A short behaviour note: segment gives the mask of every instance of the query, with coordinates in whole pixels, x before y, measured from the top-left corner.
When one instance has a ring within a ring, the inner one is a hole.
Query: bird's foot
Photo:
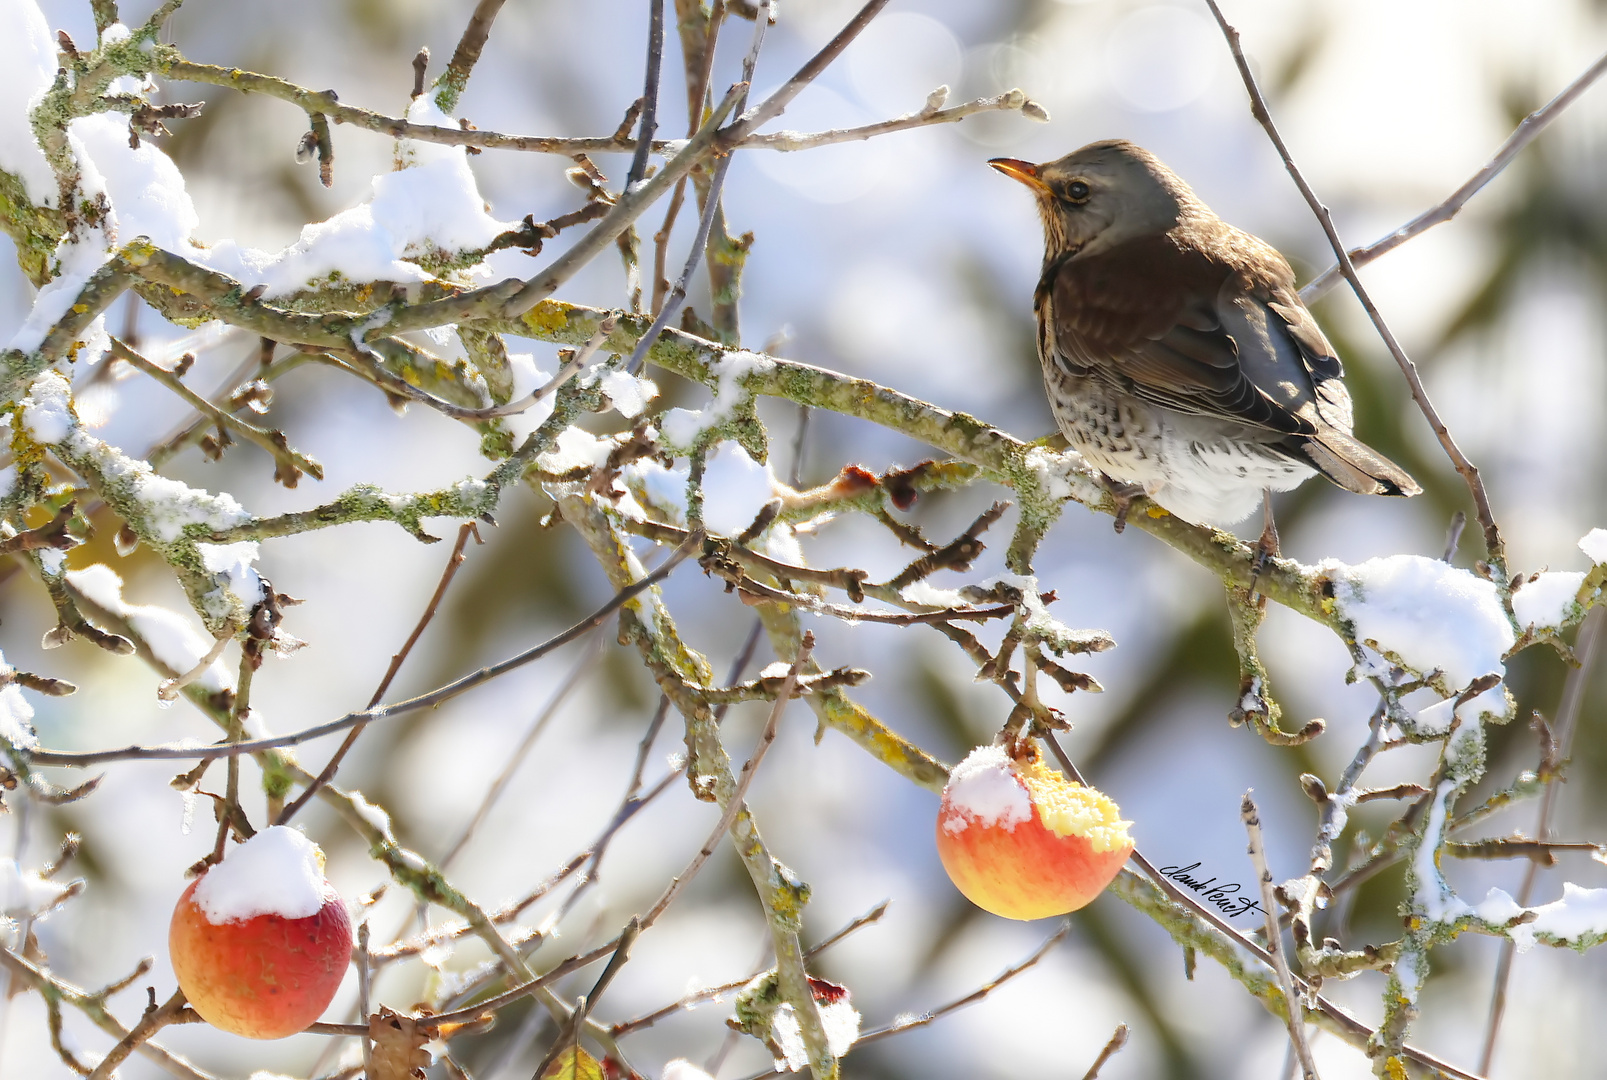
[[[1256,599],[1258,579],[1272,558],[1280,555],[1280,540],[1268,491],[1264,493],[1264,527],[1261,535],[1256,543],[1248,590],[1252,600]]]
[[[1100,476],[1103,484],[1111,496],[1116,510],[1114,521],[1114,531],[1119,534],[1125,530],[1128,516],[1135,499],[1146,494],[1145,490],[1141,485],[1128,484],[1117,480],[1102,472]]]

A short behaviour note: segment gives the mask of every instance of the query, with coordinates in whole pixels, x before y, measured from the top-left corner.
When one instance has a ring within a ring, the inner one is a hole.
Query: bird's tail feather
[[[1421,487],[1407,472],[1381,454],[1347,434],[1335,428],[1328,428],[1306,442],[1302,450],[1314,466],[1336,485],[1355,493],[1413,497],[1421,492]]]

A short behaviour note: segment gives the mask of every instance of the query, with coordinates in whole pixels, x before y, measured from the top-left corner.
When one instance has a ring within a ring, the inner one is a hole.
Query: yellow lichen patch
[[[1070,781],[1038,760],[1017,763],[1018,775],[1027,786],[1041,823],[1058,836],[1076,835],[1089,841],[1093,851],[1100,853],[1116,850],[1133,845],[1128,826],[1132,823],[1120,819],[1118,806],[1102,792]]]
[[[135,266],[146,266],[157,250],[154,244],[143,238],[137,238],[121,248],[120,255]]]
[[[527,325],[550,333],[564,329],[568,323],[568,310],[566,305],[550,300],[545,300],[537,304],[522,316],[522,321]]]

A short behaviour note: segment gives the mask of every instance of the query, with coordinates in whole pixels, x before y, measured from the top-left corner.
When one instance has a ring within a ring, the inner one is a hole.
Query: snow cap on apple
[[[938,853],[953,883],[970,901],[995,914],[1025,921],[1068,913],[1087,905],[1111,882],[1133,850],[1133,841],[1115,803],[1102,792],[1076,783],[1044,765],[1034,750],[1015,760],[1001,746],[981,746],[954,768],[943,794],[936,830]]]
[[[195,1011],[215,1027],[252,1038],[277,1039],[302,1030],[319,1018],[338,989],[350,960],[352,931],[343,901],[323,874],[324,856],[319,848],[296,829],[276,825],[259,832],[190,885],[177,903],[170,927],[170,955],[179,984]]]

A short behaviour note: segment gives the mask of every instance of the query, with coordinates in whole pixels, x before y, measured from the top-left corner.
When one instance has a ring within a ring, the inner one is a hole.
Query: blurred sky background
[[[997,154],[1045,161],[1098,138],[1126,137],[1156,152],[1226,219],[1278,245],[1305,281],[1332,261],[1320,229],[1249,111],[1231,56],[1202,3],[897,0],[773,128],[815,130],[909,113],[940,83],[955,102],[1020,86],[1053,114],[1045,126],[1008,113],[799,154],[739,153],[726,188],[730,230],[755,232],[742,298],[743,344],[758,349],[785,332],[782,355],[863,376],[1036,439],[1052,428],[1032,349],[1031,298],[1042,248],[1028,193],[984,165]],[[1590,92],[1460,215],[1363,272],[1461,445],[1484,473],[1517,570],[1584,568],[1574,541],[1607,518],[1603,291],[1607,278],[1607,86]],[[1274,749],[1226,721],[1238,680],[1220,585],[1178,552],[1072,504],[1040,550],[1036,568],[1063,621],[1108,629],[1121,647],[1086,661],[1107,692],[1065,700],[1072,756],[1119,803],[1151,859],[1251,883],[1237,799],[1255,786],[1279,878],[1304,871],[1316,815],[1293,779],[1306,769],[1332,780],[1362,738],[1374,693],[1343,684],[1347,653],[1328,631],[1275,608],[1260,637],[1289,726],[1326,717],[1328,734],[1299,750]],[[1522,115],[1551,97],[1607,48],[1607,6],[1595,0],[1226,0],[1293,153],[1352,245],[1373,240],[1441,199],[1483,164]],[[772,851],[813,886],[807,942],[890,897],[888,916],[825,955],[819,973],[848,983],[869,1027],[965,993],[1030,951],[1053,927],[1010,923],[972,909],[947,882],[930,841],[936,802],[834,733],[816,747],[808,708],[795,704],[750,796]],[[1039,966],[977,1006],[850,1057],[846,1075],[865,1077],[1080,1077],[1119,1020],[1135,1033],[1102,1077],[1278,1078],[1286,1051],[1284,1028],[1209,961],[1187,982],[1180,952],[1160,929],[1108,895],[1074,917],[1070,939]],[[81,986],[101,986],[152,954],[158,996],[170,992],[165,929],[186,868],[211,846],[210,813],[186,836],[171,764],[113,764],[100,791],[78,805],[11,816],[25,864],[47,861],[66,829],[82,831],[88,893],[39,927],[55,972]],[[271,730],[288,731],[362,706],[435,585],[447,552],[377,523],[265,542],[260,567],[279,589],[306,599],[285,625],[311,647],[258,673],[253,700]],[[487,907],[527,891],[597,834],[620,797],[657,695],[639,662],[605,632],[602,659],[557,714],[452,875]],[[188,0],[168,35],[191,59],[269,72],[393,116],[404,110],[420,44],[444,64],[473,6],[469,0]],[[286,492],[253,446],[237,446],[218,464],[188,450],[167,471],[266,514],[315,505],[358,481],[418,492],[484,469],[472,432],[418,407],[399,418],[371,387],[310,364],[281,382],[270,420],[329,471]],[[204,237],[282,248],[301,227],[359,202],[393,153],[389,139],[337,126],[334,189],[292,158],[306,118],[282,101],[167,83],[163,99],[208,102],[162,144],[184,170]],[[647,0],[508,0],[460,107],[480,128],[528,134],[607,135],[640,90]],[[1285,552],[1306,562],[1441,551],[1448,517],[1469,501],[1356,302],[1338,288],[1316,310],[1345,359],[1362,437],[1408,467],[1427,491],[1414,501],[1357,498],[1316,480],[1278,502]],[[402,843],[438,858],[474,812],[490,779],[589,644],[582,643],[435,711],[372,728],[339,778],[391,810]],[[603,575],[572,531],[538,528],[551,503],[527,488],[511,493],[391,695],[409,695],[541,640],[610,596]],[[38,584],[18,573],[0,583],[0,647],[15,665],[79,682],[75,698],[35,700],[42,743],[71,749],[214,735],[198,714],[157,708],[151,672],[81,643],[40,654],[53,614]],[[937,632],[816,623],[819,661],[877,673],[855,696],[895,729],[950,763],[997,730],[1009,706]],[[617,1020],[747,973],[765,956],[761,913],[737,860],[723,852],[641,945],[599,1010]],[[1599,1068],[1594,1020],[1607,1006],[1607,956],[1542,949],[1518,957],[1494,1077],[1584,1076]],[[593,889],[541,958],[565,956],[644,907],[694,852],[715,816],[679,785],[622,832]],[[1471,1069],[1482,1037],[1497,942],[1471,937],[1436,952],[1413,1042]],[[471,161],[496,217],[545,219],[580,205],[563,157],[488,151]],[[1570,840],[1607,835],[1604,664],[1587,700],[1556,832]],[[819,484],[849,462],[879,471],[927,457],[925,448],[859,421],[814,416],[803,479]],[[227,1077],[265,1068],[307,1076],[324,1038],[253,1045],[196,1024],[162,1032],[162,1042]],[[687,566],[666,589],[686,635],[723,673],[747,633],[752,615]],[[851,0],[788,0],[761,56],[756,91],[777,86],[858,9]],[[181,420],[181,403],[137,377],[96,392],[109,440],[137,454]],[[630,1038],[625,1047],[651,1076],[672,1056],[704,1061],[722,1044],[725,1006],[707,1005]],[[910,558],[875,523],[845,518],[804,543],[815,565],[861,565],[880,581]],[[0,1077],[69,1075],[49,1047],[41,999],[29,993],[5,1005]],[[384,880],[355,835],[318,806],[298,820],[330,855],[329,874],[352,901]],[[1400,867],[1372,879],[1335,916],[1348,946],[1399,936]],[[539,1056],[516,1010],[463,1056],[479,1080],[526,1077]],[[178,589],[148,552],[120,560],[104,535],[68,562],[108,561],[124,576],[130,601],[183,606]],[[910,514],[934,537],[953,535],[1000,492],[981,487],[923,499]],[[1554,709],[1565,668],[1539,648],[1511,665],[1520,711]],[[1535,762],[1534,740],[1521,721],[1493,734],[1486,793]],[[610,253],[560,290],[561,299],[609,307],[625,299],[619,262]],[[216,334],[188,382],[210,390],[256,346],[254,339]],[[1515,893],[1522,865],[1456,863],[1447,876],[1474,903],[1494,884]],[[0,329],[21,322],[31,294],[0,240]],[[1325,1080],[1370,1076],[1361,1054],[1322,1034],[1313,1045]],[[1607,868],[1579,856],[1545,874],[1535,902],[1557,899],[1564,880],[1607,886]],[[1376,785],[1425,778],[1430,753],[1398,750],[1367,774]],[[1369,974],[1326,991],[1374,1024],[1383,980]],[[376,999],[406,1008],[427,988],[418,964],[386,972]],[[661,135],[685,134],[674,33],[666,62]],[[43,0],[50,26],[94,40],[86,1]],[[733,20],[722,39],[714,87],[732,82],[752,25]],[[736,708],[725,726],[733,757],[745,758],[765,714]],[[766,404],[778,472],[785,474],[796,409]],[[376,940],[385,941],[412,913],[395,889],[371,913]],[[999,571],[1012,513],[972,575],[934,578],[944,587]],[[745,1040],[719,1075],[750,1075],[768,1056]],[[1480,836],[1533,828],[1530,804],[1498,816]],[[66,1036],[98,1052],[109,1042],[69,1009]],[[152,352],[178,333],[145,311],[138,328]],[[681,743],[672,717],[648,770],[652,780]],[[666,403],[697,406],[702,392],[661,375]],[[1351,827],[1380,829],[1394,803],[1354,812]],[[504,251],[497,275],[527,275],[540,263]],[[138,987],[112,1001],[130,1024],[144,1003]],[[349,977],[329,1018],[349,1019],[356,981]],[[334,747],[328,740],[299,752],[315,771]],[[603,154],[597,161],[617,185],[628,161]],[[444,966],[464,968],[483,954],[466,944]],[[1473,526],[1458,563],[1483,555]],[[124,1076],[161,1075],[136,1058]],[[126,0],[130,23],[155,5]]]

